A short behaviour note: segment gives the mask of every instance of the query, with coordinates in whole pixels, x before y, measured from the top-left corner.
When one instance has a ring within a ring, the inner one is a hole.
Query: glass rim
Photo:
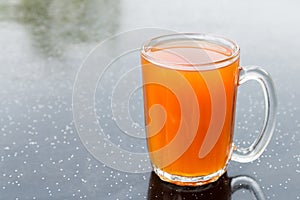
[[[211,34],[201,33],[177,33],[171,34],[163,35],[147,40],[143,45],[140,51],[142,56],[148,61],[161,67],[173,69],[187,71],[196,71],[194,70],[201,71],[205,70],[218,69],[227,66],[235,61],[239,58],[240,53],[240,49],[237,43],[234,41],[225,37]],[[215,61],[204,63],[188,63],[191,65],[187,65],[180,63],[165,62],[162,60],[150,55],[146,51],[156,46],[151,43],[155,43],[157,45],[159,40],[166,40],[174,38],[175,40],[178,36],[177,40],[183,39],[196,40],[196,39],[209,42],[217,42],[221,45],[226,46],[231,45],[230,49],[232,50],[232,54],[226,58]]]

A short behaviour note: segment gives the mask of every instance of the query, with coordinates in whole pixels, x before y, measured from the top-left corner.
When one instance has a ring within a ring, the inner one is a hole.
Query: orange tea
[[[239,60],[237,59],[227,65],[220,67],[216,69],[219,60],[225,60],[233,54],[232,50],[217,45],[199,41],[192,41],[178,46],[174,46],[166,48],[162,47],[155,47],[147,49],[147,55],[153,58],[154,62],[142,55],[142,64],[144,99],[145,119],[147,126],[148,149],[150,153],[151,162],[154,166],[167,173],[180,176],[189,177],[206,176],[223,169],[226,165],[232,148],[232,141],[236,91],[238,80],[238,72]],[[183,134],[182,139],[177,143],[175,147],[159,152],[161,148],[167,146],[174,138],[178,134]],[[165,116],[157,116],[157,114],[151,117],[151,113],[150,108],[158,104],[164,111],[160,113]],[[185,105],[190,106],[188,100],[196,97],[196,102],[192,109],[188,113],[182,114],[182,110],[186,110]],[[205,146],[204,142],[209,143],[209,152],[202,156],[200,154],[201,147]],[[167,158],[175,154],[171,151],[177,151],[180,149],[185,149],[175,158]],[[212,70],[205,67],[201,68],[202,64],[211,63]],[[200,113],[196,120],[193,117],[193,109]],[[187,103],[180,103],[177,96],[182,96]],[[191,87],[193,94],[187,92],[187,87]],[[223,97],[214,96],[210,93],[216,93],[216,95],[223,95]],[[156,120],[164,121],[163,125],[159,122],[152,122]],[[170,163],[165,163],[165,159],[170,159]],[[195,127],[193,129],[195,133],[191,133],[191,127]],[[191,138],[185,140],[184,135]],[[215,109],[223,106],[220,111]],[[223,88],[223,93],[218,91]],[[152,155],[151,152],[158,152]],[[212,134],[212,136],[207,136],[207,134]],[[161,60],[160,64],[156,63]],[[182,127],[179,129],[180,123]],[[180,68],[177,67],[179,63]]]
[[[154,172],[163,180],[180,185],[201,185],[215,181],[225,172],[229,159],[242,163],[254,161],[261,155],[271,139],[275,126],[277,101],[273,82],[267,72],[260,68],[255,66],[244,68],[239,66],[239,48],[237,44],[225,38],[206,34],[189,33],[185,34],[178,33],[154,38],[144,45],[141,51],[145,119],[148,149]],[[236,94],[238,85],[243,84],[249,80],[255,80],[262,86],[265,103],[265,115],[262,129],[257,138],[248,148],[233,148],[233,136]]]

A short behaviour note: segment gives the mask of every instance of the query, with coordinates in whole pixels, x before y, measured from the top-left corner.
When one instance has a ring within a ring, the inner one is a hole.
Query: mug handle
[[[275,128],[277,103],[276,94],[273,82],[270,76],[267,72],[260,68],[255,66],[251,66],[246,68],[240,68],[239,86],[250,80],[254,80],[258,82],[261,86],[263,91],[265,103],[265,115],[264,120],[263,127],[261,131],[256,139],[250,146],[246,148],[236,147],[235,148],[232,155],[232,160],[243,163],[250,162],[258,158],[263,152],[270,141],[272,135]]]

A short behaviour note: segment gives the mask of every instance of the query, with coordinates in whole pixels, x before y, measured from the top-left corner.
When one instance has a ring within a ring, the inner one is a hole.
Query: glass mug
[[[239,59],[240,51],[238,45],[234,42],[225,38],[206,34],[188,33],[178,33],[154,38],[144,44],[141,50],[141,55],[143,86],[144,108],[148,150],[153,170],[162,180],[179,185],[188,185],[193,186],[206,184],[217,180],[226,170],[229,159],[243,163],[253,161],[261,155],[270,140],[275,127],[275,117],[277,102],[273,83],[269,75],[263,70],[258,67],[250,67],[244,68],[239,66]],[[237,87],[249,80],[257,80],[262,87],[265,100],[265,116],[262,130],[252,145],[247,148],[237,148],[233,143],[234,122]]]

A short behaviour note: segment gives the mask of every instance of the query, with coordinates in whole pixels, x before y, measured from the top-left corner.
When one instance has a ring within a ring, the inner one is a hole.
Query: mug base
[[[161,180],[178,185],[183,186],[199,186],[214,182],[226,172],[226,167],[223,169],[221,169],[214,173],[209,175],[203,176],[188,177],[184,176],[174,175],[163,171],[155,166],[153,166],[153,171],[159,176]]]

